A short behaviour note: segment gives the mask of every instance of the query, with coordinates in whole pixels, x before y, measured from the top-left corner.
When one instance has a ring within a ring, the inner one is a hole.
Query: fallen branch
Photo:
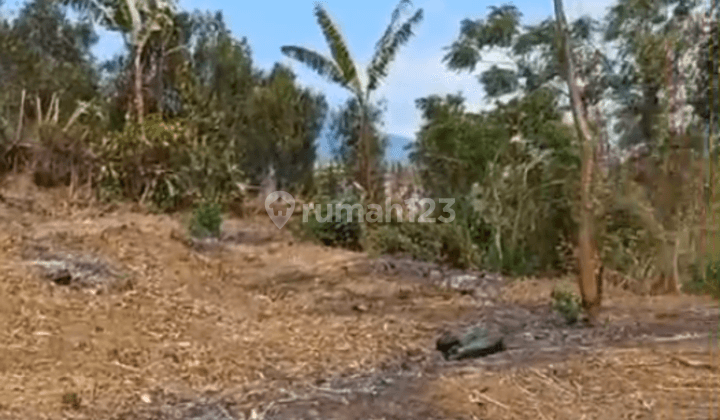
[[[716,371],[718,366],[713,366],[712,364],[704,362],[696,361],[691,360],[682,358],[678,356],[672,356],[671,358],[676,361],[682,365],[687,367],[700,368],[709,369],[707,370]]]
[[[485,402],[489,402],[508,411],[511,411],[510,407],[480,392],[476,391],[469,397],[471,402],[477,404],[482,402],[478,400],[484,400]]]

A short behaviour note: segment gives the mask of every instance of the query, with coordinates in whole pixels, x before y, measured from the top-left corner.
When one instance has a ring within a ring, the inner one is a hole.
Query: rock
[[[356,311],[361,313],[366,312],[368,311],[368,307],[366,305],[362,304],[357,304],[352,307],[352,309]]]
[[[473,294],[480,284],[480,280],[477,276],[473,275],[463,274],[458,275],[452,275],[446,278],[443,282],[442,287],[449,289],[454,290],[463,294]]]
[[[483,357],[506,350],[503,334],[493,333],[484,328],[476,327],[469,331],[460,338],[450,334],[446,334],[441,337],[436,344],[437,349],[442,352],[446,360],[462,360],[460,359]]]
[[[445,333],[437,340],[436,345],[436,349],[441,352],[445,355],[450,353],[452,349],[460,345],[460,340],[456,336],[449,333]]]
[[[72,276],[68,270],[62,270],[51,274],[50,278],[55,284],[66,286],[71,284],[72,280]]]

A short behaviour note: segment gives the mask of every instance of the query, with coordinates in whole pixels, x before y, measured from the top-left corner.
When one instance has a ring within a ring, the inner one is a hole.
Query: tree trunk
[[[140,127],[142,141],[146,142],[144,123],[144,101],[143,96],[142,65],[142,54],[144,47],[145,41],[140,38],[143,31],[143,23],[138,9],[137,0],[125,0],[131,18],[132,28],[131,33],[134,58],[134,99],[137,122]]]
[[[359,136],[356,152],[358,169],[357,176],[357,181],[360,186],[365,189],[365,200],[369,203],[374,203],[377,198],[377,194],[374,176],[375,162],[376,157],[373,149],[374,145],[374,132],[370,126],[370,122],[367,115],[367,105],[366,101],[358,101],[360,107],[361,117]]]
[[[137,122],[140,126],[142,139],[145,141],[144,121],[144,103],[143,92],[142,69],[142,45],[138,43],[135,47],[134,56],[134,98]]]
[[[580,279],[579,283],[583,307],[591,324],[596,322],[601,303],[601,297],[599,280],[595,274],[595,254],[593,234],[593,222],[591,189],[593,170],[593,137],[588,124],[585,111],[585,105],[582,100],[579,87],[576,78],[576,73],[570,48],[562,0],[554,0],[554,6],[558,33],[560,37],[561,53],[564,59],[566,81],[569,89],[571,106],[577,132],[582,144],[580,223],[578,242],[579,252]]]

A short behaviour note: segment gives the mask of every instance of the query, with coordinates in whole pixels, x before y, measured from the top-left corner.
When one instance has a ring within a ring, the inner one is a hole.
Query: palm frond
[[[316,3],[315,10],[315,14],[319,24],[329,46],[337,68],[342,74],[344,81],[343,85],[354,88],[359,93],[360,87],[357,71],[346,44],[337,26],[319,3]]]
[[[377,88],[381,79],[387,76],[388,66],[394,59],[400,47],[406,44],[412,36],[414,27],[422,21],[423,17],[423,9],[420,9],[407,21],[390,37],[388,42],[377,49],[368,69],[368,78],[369,76],[367,91],[370,92]]]
[[[454,42],[451,46],[445,48],[448,52],[443,58],[443,62],[445,62],[449,69],[457,71],[464,71],[462,70],[474,71],[477,64],[481,59],[480,53],[474,45],[474,41],[466,38],[464,38]]]
[[[347,87],[348,82],[341,71],[333,61],[326,57],[318,53],[301,47],[291,46],[284,46],[280,48],[283,54],[304,64],[321,76],[341,85]]]
[[[385,31],[383,35],[376,44],[376,50],[380,50],[390,42],[392,38],[392,35],[395,31],[396,26],[402,12],[403,7],[407,7],[412,5],[411,0],[401,0],[397,7],[394,10],[391,17],[391,21]]]

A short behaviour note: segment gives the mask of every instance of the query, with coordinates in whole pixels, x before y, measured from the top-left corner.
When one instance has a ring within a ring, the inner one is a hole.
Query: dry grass
[[[241,244],[210,254],[198,253],[170,237],[182,227],[175,218],[119,211],[103,216],[85,209],[62,216],[5,206],[0,211],[0,356],[0,408],[32,417],[43,414],[59,418],[64,416],[63,394],[78,393],[84,410],[95,415],[114,412],[138,401],[142,394],[171,386],[189,390],[241,389],[307,382],[341,373],[359,372],[393,363],[409,351],[428,351],[437,326],[468,310],[472,303],[442,294],[354,273],[345,269],[364,256],[305,244],[294,244],[278,233],[274,241],[263,245]],[[38,243],[100,255],[122,267],[135,278],[133,290],[99,295],[76,291],[44,281],[21,257],[25,246]],[[259,224],[233,221],[227,229],[257,229]]]
[[[0,412],[15,418],[106,418],[152,404],[164,395],[215,392],[234,400],[243,412],[268,408],[268,401],[293,399],[295,387],[318,387],[317,381],[334,376],[376,371],[399,364],[411,355],[432,355],[436,333],[441,327],[477,309],[472,299],[399,279],[381,278],[352,270],[364,255],[293,242],[266,219],[230,221],[225,228],[230,231],[262,231],[273,239],[259,243],[241,243],[201,254],[175,238],[182,227],[178,218],[70,204],[59,191],[47,193],[25,188],[20,180],[4,188],[0,205]],[[464,418],[542,419],[689,418],[693,407],[703,419],[718,379],[715,360],[707,351],[632,349],[609,351],[549,367],[546,363],[513,371],[491,372],[476,368],[462,372],[449,370],[444,377],[422,384],[424,403]],[[133,289],[98,294],[55,285],[42,279],[22,258],[25,247],[35,243],[98,255],[121,267],[133,276]],[[521,303],[549,301],[553,281],[536,280],[514,284],[505,291],[504,300]],[[666,300],[641,300],[620,292],[610,295],[607,314],[620,307],[654,314]],[[678,297],[673,305],[706,304],[701,298]],[[686,408],[685,417],[671,417],[672,408]]]
[[[445,377],[428,386],[428,398],[438,402],[449,416],[473,414],[476,418],[491,419],[708,419],[718,417],[720,380],[717,355],[698,349],[676,348],[672,349],[626,349],[604,350],[591,356],[572,358],[565,362],[533,367],[527,367],[501,372],[476,372]]]

